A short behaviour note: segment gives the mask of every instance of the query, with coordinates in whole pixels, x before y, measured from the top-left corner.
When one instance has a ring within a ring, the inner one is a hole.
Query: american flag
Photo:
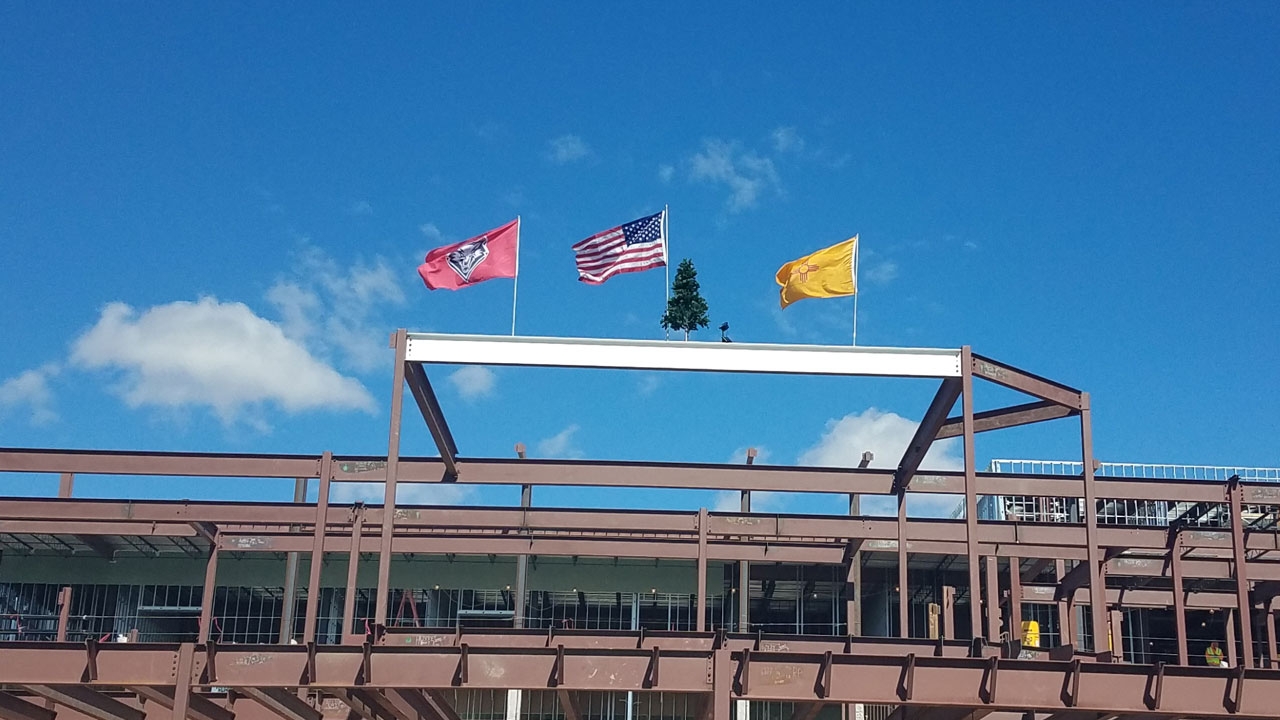
[[[601,284],[616,274],[641,271],[666,266],[665,209],[664,211],[599,233],[578,243],[573,246],[580,281],[590,284]]]

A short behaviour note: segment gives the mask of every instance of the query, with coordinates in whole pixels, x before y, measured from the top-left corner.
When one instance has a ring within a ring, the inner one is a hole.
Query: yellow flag
[[[850,239],[785,264],[777,271],[776,280],[781,287],[780,296],[781,307],[785,308],[792,303],[805,298],[829,298],[853,295],[857,292],[854,266],[858,239],[856,235]]]

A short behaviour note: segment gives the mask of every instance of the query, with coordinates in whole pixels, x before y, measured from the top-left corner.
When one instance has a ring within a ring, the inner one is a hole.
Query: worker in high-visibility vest
[[[1218,667],[1227,665],[1223,658],[1223,652],[1217,641],[1212,641],[1205,652],[1206,665]]]

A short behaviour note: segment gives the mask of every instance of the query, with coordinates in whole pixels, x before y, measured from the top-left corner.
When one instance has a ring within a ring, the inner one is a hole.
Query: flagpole
[[[511,334],[514,337],[516,333],[516,315],[518,287],[519,263],[520,237],[520,217],[518,214],[516,224],[516,270],[513,285],[512,327]]]
[[[854,285],[853,317],[852,330],[852,345],[856,347],[857,325],[857,310],[859,290],[857,283],[857,274],[860,251],[860,239],[855,235],[855,250],[852,269]]]
[[[670,278],[670,269],[668,249],[669,247],[669,205],[665,205],[663,213],[663,234],[664,268],[666,273],[665,288],[665,297],[663,309],[664,315],[669,304],[671,287]],[[669,328],[664,328],[665,338],[669,342]]]

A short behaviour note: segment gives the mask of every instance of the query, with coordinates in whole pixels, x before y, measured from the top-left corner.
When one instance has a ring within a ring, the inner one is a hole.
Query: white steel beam
[[[408,333],[407,363],[652,370],[730,372],[782,374],[946,378],[961,376],[960,349],[894,348],[628,340],[454,335]]]

